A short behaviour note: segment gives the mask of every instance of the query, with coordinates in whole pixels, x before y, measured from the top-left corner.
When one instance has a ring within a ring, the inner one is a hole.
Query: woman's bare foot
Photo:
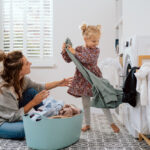
[[[90,130],[90,125],[87,125],[85,126],[81,129],[83,132],[87,132],[85,131]]]
[[[118,125],[116,125],[113,123],[112,122],[111,127],[115,133],[119,133],[120,131],[120,129],[116,126]]]

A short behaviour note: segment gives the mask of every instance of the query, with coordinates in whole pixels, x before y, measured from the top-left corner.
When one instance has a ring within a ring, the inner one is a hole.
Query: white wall
[[[114,40],[115,32],[114,34],[115,12],[115,1],[113,0],[54,0],[54,50],[56,63],[55,67],[51,68],[32,68],[31,72],[30,77],[36,81],[41,82],[45,82],[59,80],[63,78],[73,76],[74,74],[75,69],[75,65],[72,63],[69,64],[65,63],[61,56],[61,50],[62,44],[66,38],[66,37],[70,37],[72,41],[74,46],[80,45],[84,44],[79,27],[83,22],[94,25],[99,24],[103,25],[102,26],[102,36],[100,42],[101,53],[100,60],[101,60],[107,57],[114,57],[115,55],[114,44]],[[77,99],[67,94],[67,88],[62,87],[51,90],[50,92],[53,97],[58,100],[63,100],[67,103],[73,103],[79,106],[81,103],[81,99],[79,98]]]
[[[136,34],[141,35],[150,35],[150,18],[149,20],[150,12],[150,0],[123,0],[123,35],[124,39],[125,39],[131,36]]]
[[[2,20],[2,0],[0,0],[0,20]],[[0,41],[2,41],[2,22],[0,22]],[[0,50],[2,50],[2,42],[0,42]]]

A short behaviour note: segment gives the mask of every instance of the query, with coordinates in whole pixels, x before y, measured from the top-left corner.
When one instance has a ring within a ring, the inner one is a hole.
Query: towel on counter
[[[119,88],[120,86],[120,75],[122,75],[122,71],[123,73],[121,65],[116,59],[112,58],[108,58],[100,62],[100,67],[103,77],[103,78],[107,79],[114,88]]]
[[[135,75],[137,79],[137,86],[136,90],[140,93],[141,105],[145,106],[146,105],[148,104],[148,76],[150,73],[150,63],[144,63],[140,68],[135,74]]]

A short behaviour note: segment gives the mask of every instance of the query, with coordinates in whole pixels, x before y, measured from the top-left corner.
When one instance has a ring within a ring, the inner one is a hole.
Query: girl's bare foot
[[[85,131],[90,130],[90,125],[87,125],[85,126],[81,129],[83,132],[87,132]]]
[[[120,129],[113,123],[112,122],[111,127],[115,133],[119,133],[120,131]]]

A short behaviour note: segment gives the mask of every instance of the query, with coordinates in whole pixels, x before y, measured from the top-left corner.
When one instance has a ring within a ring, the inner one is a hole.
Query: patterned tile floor
[[[150,146],[147,145],[145,141],[140,142],[136,139],[134,139],[120,123],[121,122],[117,121],[114,117],[116,123],[119,127],[120,129],[120,133],[113,133],[112,129],[110,128],[108,124],[105,116],[101,114],[93,113],[92,114],[92,130],[85,133],[82,132],[80,139],[77,143],[74,144],[67,148],[63,149],[64,150],[150,150]],[[26,145],[26,143],[23,139],[23,141],[12,140],[0,139],[0,150],[29,150]]]

